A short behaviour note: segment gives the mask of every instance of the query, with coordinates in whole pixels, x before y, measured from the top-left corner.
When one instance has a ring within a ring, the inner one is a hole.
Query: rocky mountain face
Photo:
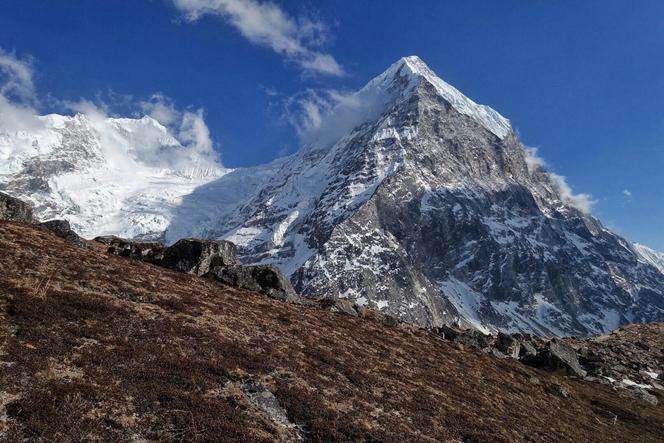
[[[149,119],[110,122],[127,156],[143,165],[137,174],[131,167],[109,169],[104,140],[79,115],[53,125],[58,144],[35,138],[36,150],[46,145],[60,148],[25,158],[0,180],[0,187],[33,200],[40,218],[67,218],[82,235],[115,234],[127,237],[164,235],[167,244],[188,237],[231,240],[245,264],[278,264],[301,294],[342,299],[424,327],[456,322],[485,331],[527,332],[542,335],[586,335],[610,331],[625,323],[664,320],[664,273],[644,252],[608,230],[587,212],[583,198],[572,194],[562,178],[545,170],[540,159],[520,143],[508,120],[489,107],[476,104],[435,75],[417,56],[401,59],[351,97],[334,108],[298,153],[255,168],[226,171],[197,159],[183,163],[209,165],[191,174],[150,162],[134,148],[146,144],[171,152],[177,145]],[[155,131],[131,129],[154,125]],[[148,132],[152,138],[131,136]]]
[[[664,274],[647,261],[628,242],[606,229],[584,209],[582,199],[572,194],[560,177],[546,171],[537,157],[520,143],[509,122],[489,107],[476,104],[436,76],[417,56],[401,59],[355,95],[356,101],[366,104],[346,133],[330,145],[314,141],[296,154],[263,167],[235,171],[195,190],[178,208],[166,234],[169,241],[188,235],[229,239],[237,244],[244,262],[273,263],[283,268],[299,291],[307,295],[345,298],[410,322],[430,326],[456,321],[484,330],[521,331],[544,335],[594,334],[612,330],[622,323],[664,320]],[[336,109],[329,118],[333,124],[348,120],[348,109]]]

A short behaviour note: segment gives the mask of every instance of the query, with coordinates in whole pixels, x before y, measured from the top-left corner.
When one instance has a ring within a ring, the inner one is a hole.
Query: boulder
[[[479,349],[483,349],[487,348],[491,345],[490,340],[490,336],[486,335],[479,331],[474,329],[469,329],[464,331],[455,338],[454,339],[455,342],[462,344],[465,346],[471,347]]]
[[[114,236],[102,236],[94,238],[94,241],[107,245],[107,253],[135,259],[143,261],[157,265],[161,265],[166,248],[163,244],[155,242],[140,242],[129,240]]]
[[[557,339],[554,339],[546,343],[542,349],[540,349],[535,357],[521,359],[524,363],[553,372],[562,373],[566,375],[572,375],[580,377],[584,377],[588,374],[580,366],[576,352],[571,346]]]
[[[34,223],[35,219],[33,214],[33,210],[31,205],[21,200],[4,193],[0,192],[0,220],[5,220],[29,223]]]
[[[537,350],[530,340],[523,340],[519,342],[519,359],[527,359],[535,357],[537,354]]]
[[[443,336],[449,340],[453,340],[463,333],[463,331],[451,325],[447,324],[443,324],[439,329],[439,333],[442,333]]]
[[[347,299],[338,299],[324,299],[320,300],[319,304],[321,308],[329,310],[334,312],[338,312],[357,317],[358,313],[355,306],[353,302]]]
[[[77,233],[72,230],[69,222],[65,220],[52,220],[40,223],[40,225],[51,231],[69,243],[79,246],[86,246],[85,242]]]
[[[518,358],[520,353],[521,345],[519,341],[511,335],[505,333],[499,332],[497,336],[496,343],[496,348],[503,353],[508,356],[514,358]]]
[[[224,241],[189,239],[182,239],[165,249],[161,265],[168,268],[201,276],[208,274],[214,267],[231,267],[239,264],[236,246],[232,242]],[[261,273],[257,269],[255,272]]]
[[[228,285],[251,290],[270,296],[270,297],[290,302],[298,302],[300,299],[293,288],[290,282],[283,274],[278,267],[271,265],[259,265],[249,266],[234,265],[230,266],[216,266],[206,275]]]

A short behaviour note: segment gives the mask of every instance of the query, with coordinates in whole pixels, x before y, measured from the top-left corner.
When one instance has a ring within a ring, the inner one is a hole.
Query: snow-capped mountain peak
[[[79,113],[72,116],[56,115],[35,116],[19,130],[0,130],[0,189],[28,200],[34,205],[40,218],[67,218],[81,235],[117,234],[131,237],[141,235],[161,235],[170,222],[170,213],[183,197],[197,187],[224,174],[227,170],[219,164],[216,153],[208,146],[192,144],[185,146],[170,130],[151,117],[146,116],[139,119],[111,118],[100,115]]]
[[[232,172],[185,197],[166,233],[170,241],[185,235],[217,237],[237,242],[245,263],[277,263],[303,294],[346,298],[412,322],[430,326],[456,320],[483,330],[529,331],[539,334],[587,334],[608,331],[625,322],[664,319],[664,274],[640,261],[627,242],[602,227],[600,223],[575,205],[570,190],[533,160],[511,131],[509,121],[488,107],[477,104],[435,75],[418,57],[406,57],[395,63],[352,96],[354,107],[341,105],[327,116],[319,135],[305,150],[265,166]]]
[[[635,243],[634,248],[638,253],[640,257],[644,262],[649,264],[657,268],[660,272],[664,273],[664,253],[656,251],[646,246],[641,244]]]
[[[164,233],[168,243],[187,236],[228,239],[236,243],[244,263],[277,263],[303,295],[341,297],[426,327],[456,320],[483,330],[523,331],[546,335],[589,334],[609,331],[626,322],[664,321],[664,274],[626,241],[607,229],[585,211],[559,176],[549,173],[517,139],[508,120],[487,106],[479,105],[439,78],[416,56],[401,59],[329,111],[298,153],[257,167],[228,171],[214,165],[205,147],[173,145],[167,129],[149,120],[130,121],[104,120],[87,125],[54,118],[49,130],[9,136],[30,151],[35,140],[43,151],[25,156],[0,183],[7,189],[36,202],[41,215],[69,218],[84,235],[113,233],[127,236]],[[211,168],[212,174],[183,175],[178,172],[197,165]],[[109,162],[109,146],[119,161]],[[108,165],[124,162],[132,167],[121,168]]]
[[[425,80],[434,86],[439,94],[455,108],[459,112],[471,117],[480,123],[487,129],[500,138],[505,137],[511,130],[511,125],[508,119],[507,119],[491,108],[485,105],[479,105],[467,97],[455,88],[440,78],[417,56],[409,56],[401,59],[389,68],[387,73],[399,72],[420,81]]]

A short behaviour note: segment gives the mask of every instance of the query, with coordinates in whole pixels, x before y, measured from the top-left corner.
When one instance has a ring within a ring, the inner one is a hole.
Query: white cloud
[[[547,173],[551,178],[559,193],[563,202],[579,210],[584,213],[589,214],[591,211],[592,207],[596,202],[591,195],[583,193],[579,194],[574,194],[565,177],[551,172]]]
[[[33,81],[33,71],[31,59],[20,59],[13,53],[6,52],[0,48],[0,130],[13,131],[20,129],[32,129],[40,125],[35,116],[34,106],[37,102]]]
[[[294,18],[290,16],[274,3],[254,0],[173,0],[174,5],[185,14],[189,21],[195,21],[205,15],[213,15],[221,17],[233,26],[248,40],[252,43],[269,48],[301,66],[305,71],[338,76],[343,75],[343,69],[335,59],[329,54],[321,52],[315,49],[329,40],[329,32],[327,27],[324,23],[305,17]]]
[[[316,148],[327,148],[355,128],[378,117],[383,110],[386,104],[392,97],[391,92],[376,88],[364,88],[356,92],[345,92],[334,90],[317,90],[309,89],[290,97],[286,102],[286,118],[296,130],[302,144],[312,146]]]
[[[527,165],[528,171],[532,174],[538,169],[546,167],[546,163],[544,159],[538,155],[538,149],[540,148],[534,147],[523,147],[526,153],[525,160]]]
[[[622,193],[624,196],[629,198],[632,197],[632,192],[630,190],[626,189],[625,188],[622,192]]]
[[[15,53],[10,53],[6,52],[0,48],[0,95],[11,98],[22,103],[33,103],[36,101],[33,80],[33,75],[32,62],[30,58],[21,59],[17,57]]]
[[[136,167],[136,161],[145,166],[175,169],[185,174],[216,173],[222,166],[211,138],[209,128],[205,122],[203,110],[178,109],[173,100],[162,94],[155,94],[146,100],[137,101],[128,96],[109,92],[107,101],[98,96],[94,101],[83,98],[77,101],[68,101],[49,98],[50,102],[71,113],[82,114],[88,119],[101,141],[101,147],[107,159],[119,166]],[[39,102],[34,86],[32,65],[29,59],[22,60],[0,48],[0,132],[14,133],[19,132],[38,133],[49,130],[45,120],[40,118],[37,106]],[[148,116],[153,119],[129,119],[121,125],[115,119],[123,117],[114,113],[114,109],[122,109],[124,114],[134,117]],[[12,152],[24,150],[25,146],[4,146]],[[0,158],[4,158],[8,152],[2,151]],[[133,130],[127,131],[128,126]]]
[[[524,147],[525,153],[525,160],[528,170],[532,174],[538,172],[542,172],[550,177],[552,183],[558,192],[563,203],[571,206],[588,215],[591,211],[593,206],[596,202],[590,194],[580,193],[582,194],[575,194],[570,186],[567,182],[566,177],[550,172],[545,171],[547,164],[545,160],[539,156],[538,147]]]

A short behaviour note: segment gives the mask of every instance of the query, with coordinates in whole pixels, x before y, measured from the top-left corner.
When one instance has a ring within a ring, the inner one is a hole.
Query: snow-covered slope
[[[237,242],[245,262],[279,264],[301,292],[310,295],[344,297],[412,322],[431,326],[456,319],[484,330],[526,331],[541,334],[587,334],[610,331],[621,323],[664,320],[664,274],[641,260],[626,241],[607,230],[585,210],[582,197],[574,196],[559,176],[546,172],[535,156],[521,145],[506,119],[490,108],[476,104],[436,76],[419,58],[409,57],[400,60],[351,97],[353,105],[333,108],[301,152],[261,167],[233,172],[195,190],[177,210],[166,235],[169,241],[188,235],[219,237]]]
[[[633,244],[634,248],[644,262],[649,264],[655,267],[660,270],[660,272],[664,273],[664,253],[659,252],[652,249],[646,246],[639,244]]]
[[[275,263],[282,267],[300,292],[309,295],[346,298],[411,322],[429,326],[457,320],[483,330],[525,331],[540,334],[591,334],[610,331],[622,323],[664,321],[664,276],[656,261],[607,229],[588,213],[583,196],[574,195],[561,177],[544,170],[541,161],[520,143],[507,120],[489,107],[477,104],[435,75],[418,57],[402,58],[359,91],[329,110],[298,153],[255,168],[224,171],[203,151],[186,149],[152,119],[90,121],[85,117],[42,117],[45,128],[0,136],[0,154],[5,166],[0,187],[37,203],[41,216],[66,217],[86,235],[113,233],[128,236],[164,233],[168,243],[186,236],[229,239],[237,243],[245,263]]]
[[[166,128],[150,117],[138,119],[118,119],[78,114],[72,117],[57,115],[35,117],[26,130],[0,131],[0,189],[28,200],[35,205],[37,214],[41,219],[67,218],[81,235],[116,234],[131,237],[145,235],[160,236],[169,224],[172,210],[181,202],[181,198],[197,187],[223,175],[226,171],[219,165],[213,152],[196,146],[183,146]]]

